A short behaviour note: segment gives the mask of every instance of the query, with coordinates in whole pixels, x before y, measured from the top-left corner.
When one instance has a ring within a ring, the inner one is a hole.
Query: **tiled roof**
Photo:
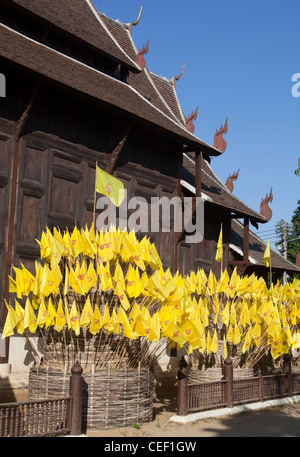
[[[11,2],[23,8],[55,26],[80,39],[86,43],[93,46],[103,53],[120,62],[129,68],[133,71],[141,71],[132,55],[127,55],[125,50],[117,42],[112,35],[94,6],[90,0],[11,0]]]
[[[250,230],[249,233],[249,258],[250,262],[254,265],[264,266],[263,256],[267,246],[255,233]],[[300,273],[300,268],[288,261],[283,258],[280,254],[275,251],[271,249],[271,265],[272,269],[278,269],[293,273]],[[243,250],[243,225],[238,220],[233,220],[232,223],[231,239],[231,243],[241,251]]]
[[[179,102],[175,88],[174,79],[168,80],[167,78],[151,73],[152,78],[157,88],[168,105],[172,111],[179,123],[185,126],[186,120]]]
[[[36,75],[40,75],[55,83],[59,83],[87,96],[97,102],[111,109],[116,109],[135,121],[140,121],[176,141],[189,146],[195,150],[200,149],[211,155],[220,155],[219,151],[201,140],[189,132],[177,122],[155,106],[131,86],[89,66],[44,45],[12,29],[4,24],[0,24],[1,39],[0,44],[0,57],[33,71]]]
[[[144,97],[160,110],[177,122],[185,126],[185,119],[180,114],[180,110],[178,100],[175,94],[174,85],[172,86],[169,82],[165,83],[162,78],[160,78],[150,72],[147,66],[143,71],[137,74],[130,73],[127,82]],[[99,14],[118,43],[134,61],[138,52],[129,30],[129,25],[118,20],[114,20],[102,13]]]
[[[203,159],[202,161],[201,180],[201,188],[204,194],[211,199],[211,203],[227,209],[243,217],[245,216],[250,218],[253,222],[267,223],[267,219],[249,207],[230,192],[224,184],[219,179],[215,174],[207,161]],[[185,154],[183,158],[183,162],[182,179],[195,187],[195,164],[193,158]]]

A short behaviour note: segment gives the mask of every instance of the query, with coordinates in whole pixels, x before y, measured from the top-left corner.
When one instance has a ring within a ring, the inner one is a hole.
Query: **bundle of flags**
[[[183,276],[176,272],[173,276],[169,268],[164,270],[154,245],[145,237],[139,242],[134,232],[122,232],[114,227],[107,231],[95,232],[93,228],[77,230],[76,226],[72,232],[47,229],[38,241],[42,262],[35,264],[35,273],[30,273],[23,264],[14,270],[15,278],[10,277],[10,292],[15,295],[14,305],[7,305],[7,317],[3,331],[3,337],[29,332],[34,333],[40,329],[52,327],[58,332],[73,332],[78,336],[83,329],[95,335],[103,329],[107,332],[121,335],[129,339],[143,338],[154,343],[164,339],[177,348],[185,347],[189,353],[196,351],[206,354],[222,351],[226,359],[228,347],[240,345],[241,351],[252,356],[270,351],[274,359],[292,349],[300,349],[300,280],[294,279],[292,283],[282,285],[278,282],[268,288],[264,280],[253,275],[240,277],[235,269],[230,278],[225,269],[218,280],[211,271],[208,275],[201,269]],[[112,293],[113,299],[106,299],[99,304],[97,294]]]

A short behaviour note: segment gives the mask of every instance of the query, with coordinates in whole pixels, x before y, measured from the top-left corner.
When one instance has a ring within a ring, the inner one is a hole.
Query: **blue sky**
[[[263,239],[270,237],[271,247],[275,247],[273,235],[275,223],[281,219],[290,222],[300,196],[300,178],[294,174],[300,152],[300,98],[292,97],[292,75],[300,72],[299,33],[300,1],[296,0],[281,1],[277,0],[229,0],[225,1],[191,0],[180,1],[174,0],[93,0],[96,8],[114,19],[129,23],[136,19],[143,3],[143,10],[139,24],[133,28],[132,36],[138,50],[149,40],[149,50],[146,59],[148,69],[168,78],[179,75],[183,64],[187,62],[182,78],[176,83],[177,92],[183,111],[187,117],[198,105],[198,116],[195,122],[195,135],[212,145],[215,131],[228,118],[227,148],[224,154],[212,160],[212,168],[224,184],[228,175],[240,169],[239,179],[234,183],[234,194],[252,208],[259,212],[261,199],[273,188],[274,199],[270,206],[274,215],[269,223],[260,225],[259,230]]]

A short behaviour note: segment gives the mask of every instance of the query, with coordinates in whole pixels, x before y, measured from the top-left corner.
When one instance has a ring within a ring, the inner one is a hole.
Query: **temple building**
[[[183,274],[192,269],[202,268],[208,273],[211,269],[218,277],[221,265],[214,259],[221,225],[223,230],[224,259],[223,266],[231,272],[236,266],[240,274],[267,275],[263,260],[265,245],[250,229],[250,224],[256,227],[269,221],[267,200],[259,213],[250,208],[233,194],[232,189],[236,175],[230,176],[227,185],[222,183],[214,173],[210,160],[226,153],[225,136],[231,123],[227,120],[216,132],[211,145],[203,141],[194,134],[197,109],[187,117],[183,112],[176,92],[182,73],[170,79],[156,75],[147,68],[147,54],[150,45],[146,38],[142,49],[137,49],[133,41],[134,27],[139,26],[137,19],[128,25],[98,12],[90,0],[63,1],[59,0],[0,0],[0,25],[1,31],[0,54],[1,72],[6,78],[6,97],[0,101],[0,195],[1,208],[0,229],[0,333],[5,317],[4,299],[9,300],[8,275],[13,274],[13,267],[22,264],[32,272],[40,251],[36,241],[47,227],[69,228],[90,226],[93,219],[95,176],[96,164],[123,182],[129,197],[143,197],[150,205],[152,197],[201,197],[204,201],[204,239],[200,243],[188,244],[185,232],[163,231],[139,233],[142,238],[146,233],[155,244],[165,267]],[[25,352],[14,350],[14,345],[5,340],[0,343],[0,364],[12,361],[13,367],[18,370]],[[272,252],[274,274],[279,278],[285,270],[289,274],[300,272],[300,268],[283,259],[279,254]]]

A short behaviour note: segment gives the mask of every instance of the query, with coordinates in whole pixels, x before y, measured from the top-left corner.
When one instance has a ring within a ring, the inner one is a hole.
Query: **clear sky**
[[[300,152],[300,98],[292,97],[292,74],[300,73],[299,30],[300,0],[226,0],[171,0],[93,0],[97,9],[114,19],[129,23],[136,19],[143,3],[142,15],[138,25],[133,28],[132,36],[138,50],[149,40],[149,53],[145,56],[148,70],[169,78],[180,75],[183,64],[187,62],[183,75],[176,85],[177,93],[184,113],[187,117],[198,105],[198,116],[195,122],[195,135],[212,145],[215,131],[228,118],[227,148],[224,154],[212,160],[212,168],[224,184],[228,175],[240,169],[239,179],[234,183],[234,194],[259,213],[261,200],[273,188],[274,199],[270,206],[273,212],[271,222],[258,226],[261,237],[267,241],[269,234],[272,248],[275,240],[273,236],[275,223],[281,219],[290,222],[300,196],[300,178],[294,174]]]

